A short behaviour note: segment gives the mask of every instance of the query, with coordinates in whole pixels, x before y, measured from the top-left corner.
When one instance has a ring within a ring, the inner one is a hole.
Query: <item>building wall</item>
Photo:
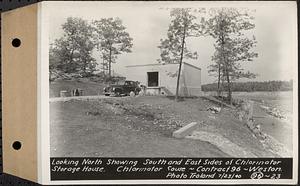
[[[183,90],[180,92],[186,96],[200,96],[202,95],[201,84],[201,70],[184,63],[183,68],[183,75],[181,78],[182,85],[181,86]]]
[[[179,64],[164,64],[166,65],[158,64],[153,64],[151,65],[131,66],[127,67],[127,72],[126,76],[127,80],[139,81],[143,85],[148,86],[147,78],[147,72],[159,72],[159,87],[164,87],[160,89],[166,94],[171,95],[176,95],[176,89],[177,77],[176,73],[178,70]],[[200,70],[198,69],[192,69],[194,68],[187,65],[183,64],[182,69],[180,83],[180,95],[185,96],[198,96],[201,91]],[[147,91],[153,91],[153,93],[157,93],[157,89],[150,89]],[[190,82],[192,81],[198,81],[196,82]]]

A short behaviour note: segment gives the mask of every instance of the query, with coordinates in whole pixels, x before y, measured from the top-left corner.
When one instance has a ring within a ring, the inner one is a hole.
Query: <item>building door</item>
[[[158,79],[159,76],[158,72],[147,72],[148,78],[148,87],[158,87],[159,83],[157,82],[159,82]]]

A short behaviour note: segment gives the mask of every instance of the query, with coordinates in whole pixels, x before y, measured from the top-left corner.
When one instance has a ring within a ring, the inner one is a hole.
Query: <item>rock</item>
[[[241,112],[238,112],[238,118],[241,122],[243,120],[245,113],[243,111],[239,111]]]
[[[220,112],[221,111],[221,107],[211,107],[207,108],[207,111],[210,111],[215,114]]]
[[[254,127],[253,130],[254,134],[258,135],[260,133],[260,129],[258,127]]]
[[[249,120],[247,121],[247,125],[252,131],[255,127],[253,120]]]

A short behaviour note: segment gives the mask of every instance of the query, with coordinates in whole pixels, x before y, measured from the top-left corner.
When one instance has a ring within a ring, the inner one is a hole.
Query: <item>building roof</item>
[[[135,65],[129,65],[125,67],[135,67],[150,66],[158,66],[167,65],[176,64],[180,64],[178,63],[163,63],[165,64],[159,63],[154,63],[152,64]],[[189,66],[190,66],[199,70],[201,70],[201,68],[190,64],[185,62],[182,63]]]

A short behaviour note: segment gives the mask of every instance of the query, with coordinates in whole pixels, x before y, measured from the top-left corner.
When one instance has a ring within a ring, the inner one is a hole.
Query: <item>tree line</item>
[[[233,82],[232,85],[232,91],[243,92],[265,91],[289,91],[293,90],[293,81],[291,80],[289,81],[274,81],[254,82]],[[217,83],[214,83],[210,84],[202,85],[202,90],[205,91],[217,91],[218,89],[218,85]],[[226,89],[224,88],[220,91],[224,91]],[[226,87],[226,86],[227,85],[223,86]]]
[[[132,44],[133,39],[132,39],[127,31],[125,25],[124,27],[120,18],[104,18],[90,22],[81,18],[75,17],[69,17],[66,22],[62,24],[63,36],[56,40],[50,45],[49,62],[50,78],[60,77],[66,75],[70,75],[84,77],[89,77],[96,71],[96,67],[98,64],[92,54],[95,48],[102,61],[100,69],[104,72],[108,71],[108,77],[111,77],[111,64],[116,62],[119,54],[131,52]]]
[[[176,94],[175,100],[178,100],[179,92],[179,83],[182,64],[184,60],[196,60],[198,56],[197,51],[191,51],[189,48],[188,38],[195,38],[206,36],[213,38],[215,51],[212,57],[212,64],[208,67],[210,75],[216,76],[217,82],[217,91],[219,94],[225,89],[228,93],[228,98],[231,103],[232,83],[241,78],[253,78],[257,75],[243,69],[241,63],[253,61],[258,55],[253,49],[256,45],[256,40],[254,36],[250,31],[256,27],[253,22],[254,18],[248,9],[226,8],[212,8],[208,9],[202,8],[171,8],[170,13],[171,21],[165,38],[161,39],[159,44],[160,54],[159,63],[178,63],[177,79]],[[89,22],[80,18],[69,17],[66,22],[62,26],[64,33],[62,37],[54,41],[50,47],[50,77],[54,74],[74,74],[82,76],[91,76],[96,69],[97,63],[92,54],[95,48],[102,59],[101,67],[103,72],[108,71],[108,76],[111,77],[111,64],[116,62],[118,55],[130,52],[133,45],[133,41],[122,22],[120,18],[105,18]]]

